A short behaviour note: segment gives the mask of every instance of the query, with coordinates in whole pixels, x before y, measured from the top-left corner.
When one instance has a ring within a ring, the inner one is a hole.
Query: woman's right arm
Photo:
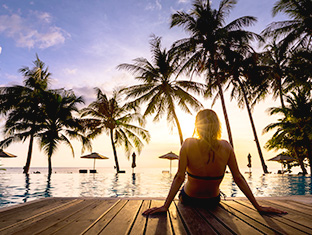
[[[230,156],[228,161],[228,165],[231,171],[234,180],[237,185],[244,194],[249,200],[255,208],[256,209],[261,213],[273,213],[284,214],[288,212],[286,212],[275,208],[269,207],[263,207],[259,205],[254,196],[248,184],[243,176],[240,172],[237,163],[235,155],[233,150],[231,146],[230,148]]]

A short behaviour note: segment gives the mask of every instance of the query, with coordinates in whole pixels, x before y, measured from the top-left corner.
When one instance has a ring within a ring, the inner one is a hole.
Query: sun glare
[[[195,120],[195,113],[194,115],[190,115],[185,113],[181,111],[182,112],[177,112],[178,117],[181,127],[184,139],[189,138],[193,136]]]

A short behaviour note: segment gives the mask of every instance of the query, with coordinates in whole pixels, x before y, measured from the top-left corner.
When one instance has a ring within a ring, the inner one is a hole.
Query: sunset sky
[[[88,1],[52,0],[48,1],[34,0],[1,0],[0,11],[0,86],[7,86],[17,84],[22,84],[23,78],[18,72],[19,67],[27,66],[31,67],[36,55],[49,66],[49,70],[52,74],[51,88],[73,89],[77,95],[83,95],[87,105],[95,99],[94,87],[99,87],[109,95],[115,87],[131,85],[136,83],[132,75],[124,71],[117,71],[116,66],[122,63],[130,63],[134,58],[143,57],[150,59],[149,40],[151,35],[161,36],[163,40],[163,46],[169,48],[174,41],[189,36],[180,28],[169,29],[171,15],[179,10],[188,11],[191,7],[191,0],[92,0]],[[145,128],[149,130],[152,138],[149,144],[145,146],[137,162],[137,167],[168,167],[170,163],[157,157],[170,151],[178,153],[180,147],[178,134],[175,128],[171,129],[167,124],[165,118],[161,122],[153,123],[150,117]],[[235,100],[230,101],[229,92],[225,92],[226,103],[233,135],[235,150],[240,167],[246,167],[248,153],[251,153],[253,166],[260,167],[260,162],[254,141],[246,109],[238,109]],[[259,33],[271,22],[285,19],[282,14],[272,19],[271,11],[275,1],[269,0],[240,0],[229,16],[228,22],[239,17],[247,15],[258,17],[258,24],[247,29]],[[52,162],[53,167],[92,167],[92,162],[81,158],[81,148],[79,142],[73,141],[75,148],[75,159],[71,155],[70,149],[62,145],[53,157]],[[268,99],[255,107],[253,113],[261,147],[273,133],[262,135],[263,128],[270,123],[276,121],[278,117],[270,117],[266,111],[269,107],[278,106],[278,102]],[[108,136],[102,136],[93,141],[93,151],[98,152],[111,159],[97,162],[98,167],[113,167],[113,154]],[[28,146],[28,140],[23,144],[15,144],[4,150],[19,156],[15,159],[1,159],[2,165],[7,166],[21,167],[25,164]],[[194,125],[194,117],[178,112],[185,138],[192,136]],[[47,158],[35,143],[31,166],[47,166]],[[227,135],[219,99],[213,108],[218,114],[223,126],[223,138],[227,139]],[[125,157],[124,152],[121,147],[118,151],[121,168],[129,168],[131,163]],[[268,152],[262,148],[265,160],[274,156],[278,153],[273,151]],[[206,108],[211,108],[212,100],[201,100]],[[267,162],[268,167],[279,167],[278,163]],[[218,7],[220,1],[212,1],[213,9]],[[0,125],[4,125],[4,117],[0,118]]]

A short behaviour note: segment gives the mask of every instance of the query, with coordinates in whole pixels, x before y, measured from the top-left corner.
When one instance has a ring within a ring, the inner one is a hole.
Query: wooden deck
[[[134,199],[98,198],[48,198],[6,208],[0,210],[0,234],[41,234],[105,234],[109,235],[120,234],[201,234],[246,234],[250,235],[259,234],[312,234],[312,196],[297,196],[293,197],[273,198],[257,198],[262,205],[273,206],[288,211],[287,215],[260,215],[246,199],[233,199],[223,200],[218,208],[211,210],[184,206],[177,201],[172,204],[168,213],[146,217],[141,214],[146,208],[162,205],[164,200],[145,198]]]

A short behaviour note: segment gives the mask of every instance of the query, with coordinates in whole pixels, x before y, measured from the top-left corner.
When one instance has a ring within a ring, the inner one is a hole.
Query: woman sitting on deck
[[[195,124],[195,132],[199,138],[189,138],[185,140],[180,150],[179,163],[178,169],[171,186],[169,193],[163,206],[151,208],[142,213],[145,215],[163,212],[166,212],[185,179],[185,171],[188,175],[187,181],[180,191],[179,198],[181,203],[189,205],[197,205],[205,207],[210,207],[218,205],[220,201],[220,191],[219,187],[224,175],[227,164],[231,171],[234,181],[256,209],[261,213],[287,213],[271,207],[263,207],[258,204],[242,174],[240,173],[232,146],[226,141],[220,139],[221,135],[221,128],[219,120],[215,112],[209,109],[199,111],[196,117]]]

